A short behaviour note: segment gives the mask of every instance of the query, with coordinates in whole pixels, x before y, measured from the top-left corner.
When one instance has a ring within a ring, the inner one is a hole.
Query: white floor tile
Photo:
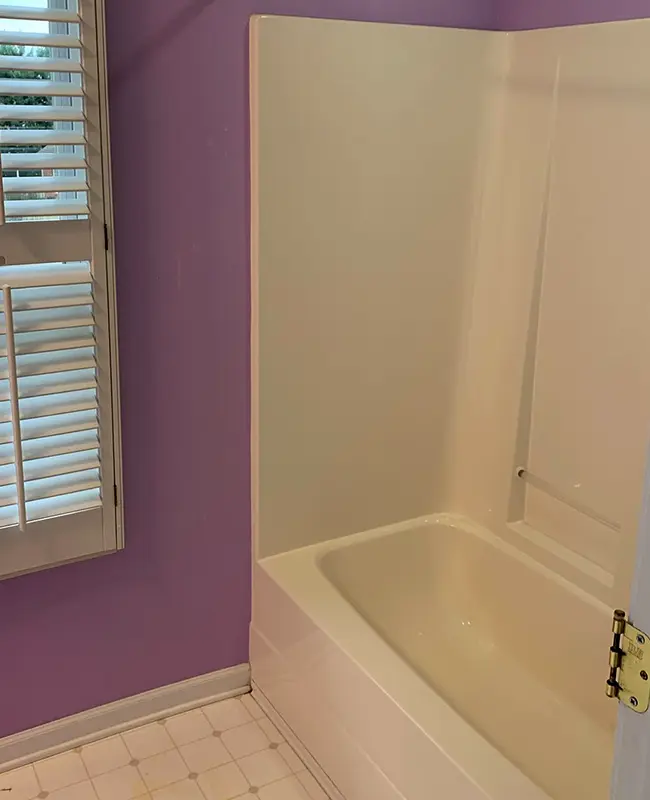
[[[153,800],[204,800],[204,796],[199,787],[196,781],[190,780],[185,780],[154,792],[152,795]]]
[[[211,736],[209,737],[180,747],[179,750],[190,772],[197,773],[202,773],[233,760],[232,756],[219,738]]]
[[[232,762],[209,771],[199,776],[198,783],[207,800],[230,800],[247,792],[249,788],[248,782],[236,763]]]
[[[304,770],[304,771],[297,773],[296,776],[305,788],[307,791],[311,800],[329,800],[328,796],[313,776],[308,770]]]
[[[215,731],[222,732],[231,728],[251,722],[253,719],[239,698],[231,698],[207,706],[202,709]]]
[[[0,800],[171,800],[255,800],[255,794],[262,800],[327,800],[326,795],[281,734],[249,694],[239,698],[233,698],[97,741],[42,761],[0,775]]]
[[[38,796],[40,790],[33,765],[28,765],[0,775],[0,798],[6,798],[6,800],[32,800]]]
[[[285,742],[279,745],[277,749],[278,753],[282,756],[289,766],[292,772],[296,773],[305,770],[305,765],[292,748]]]
[[[98,794],[99,800],[132,800],[146,793],[147,789],[137,768],[133,766],[126,766],[94,778],[93,783]]]
[[[171,717],[165,721],[165,728],[177,746],[200,740],[211,735],[213,729],[205,716],[199,708],[176,716]]]
[[[48,795],[48,800],[97,800],[97,795],[90,779],[74,785],[60,789]]]
[[[251,694],[246,694],[241,696],[240,700],[253,718],[257,720],[266,718],[264,712],[254,699]]]
[[[174,748],[174,744],[164,726],[156,722],[124,733],[122,737],[132,757],[141,760]]]
[[[251,722],[247,724],[222,732],[221,740],[233,757],[237,759],[268,748],[270,743],[269,739],[257,722]]]
[[[279,744],[285,741],[285,739],[273,723],[267,718],[257,720],[258,724],[271,742]]]
[[[260,790],[258,796],[260,800],[312,800],[303,786],[294,775],[281,780],[263,787]]]
[[[129,764],[131,756],[120,736],[113,736],[82,747],[81,756],[90,776],[90,778]]]
[[[87,780],[88,774],[80,755],[72,750],[36,763],[34,767],[42,790],[50,792]]]
[[[188,777],[188,767],[182,758],[178,750],[174,749],[151,757],[141,761],[138,767],[147,787],[151,791],[163,788],[169,785],[180,781]]]
[[[279,754],[276,750],[267,749],[238,760],[238,765],[252,786],[261,787],[267,784],[290,775],[291,771],[287,763]]]

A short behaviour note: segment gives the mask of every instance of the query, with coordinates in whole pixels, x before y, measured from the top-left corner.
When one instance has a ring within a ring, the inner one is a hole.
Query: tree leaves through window
[[[20,45],[5,45],[0,45],[0,56],[25,57],[25,56],[48,57],[51,52],[46,48],[30,48]],[[2,95],[0,99],[0,104],[13,105],[52,105],[52,98],[47,96],[21,95]],[[0,79],[45,80],[51,80],[51,74],[45,71],[35,70],[26,70],[6,69],[0,71]],[[8,121],[0,121],[0,129],[38,129],[45,130],[54,128],[54,121]],[[25,145],[21,146],[1,146],[0,151],[4,153],[31,153],[38,152],[44,147],[37,145]],[[39,170],[20,171],[20,177],[40,177],[43,172]],[[4,170],[2,174],[6,178],[19,176],[15,170]],[[11,194],[6,199],[23,199],[23,195],[17,194]]]

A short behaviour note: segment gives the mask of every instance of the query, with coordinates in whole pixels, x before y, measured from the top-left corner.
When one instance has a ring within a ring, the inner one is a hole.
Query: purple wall
[[[549,27],[650,17],[650,0],[498,0],[497,27],[504,30],[512,30]]]
[[[486,0],[149,0],[107,0],[121,352],[127,549],[123,553],[0,583],[0,736],[159,686],[246,661],[249,614],[249,294],[248,237],[247,24],[250,13],[279,13],[488,28],[494,20]]]

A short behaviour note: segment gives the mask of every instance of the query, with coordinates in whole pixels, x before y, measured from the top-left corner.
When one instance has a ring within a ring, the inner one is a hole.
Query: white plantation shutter
[[[103,42],[103,8],[100,0],[0,0],[0,159],[3,178],[0,199],[0,577],[114,550],[121,546],[121,527],[117,504],[119,467],[113,271],[109,250],[110,207]]]

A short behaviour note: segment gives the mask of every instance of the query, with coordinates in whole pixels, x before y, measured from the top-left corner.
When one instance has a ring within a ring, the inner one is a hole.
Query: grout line
[[[184,758],[179,746],[177,746],[177,750],[180,756],[180,757],[188,771],[188,777],[182,780],[189,780],[189,774],[192,774],[192,771]],[[210,800],[207,798],[200,785],[198,779],[191,781],[195,783],[201,795],[206,800]],[[203,741],[203,739],[195,740],[196,741]],[[187,744],[192,744],[195,742],[191,742]],[[199,776],[202,773],[198,773]]]
[[[82,764],[82,766],[86,774],[87,780],[91,780],[89,772],[81,753],[83,747],[79,747],[78,751],[78,755],[80,760]],[[93,790],[96,793],[95,789],[94,784],[92,784]],[[76,748],[72,751],[72,752],[76,752]]]
[[[272,742],[258,723],[258,720],[252,720],[244,724],[249,725],[254,724],[262,734],[267,741],[267,746],[248,754],[244,756],[236,757],[234,755],[230,750],[226,742],[222,740],[222,743],[226,750],[231,756],[233,760],[237,761],[242,758],[247,757],[247,755],[252,755],[258,752],[262,752],[266,749],[270,749]],[[245,726],[243,725],[233,727],[221,733],[227,733],[228,731],[238,729]]]
[[[128,752],[131,756],[132,760],[138,760],[138,763],[142,761],[157,755],[160,755],[166,752],[170,752],[177,747],[176,746],[171,736],[167,734],[172,742],[172,746],[153,754],[144,758],[139,758],[132,753],[126,742],[120,734],[118,734],[122,739],[122,741]],[[145,727],[153,723],[149,723],[141,727]],[[105,741],[103,738],[97,741]],[[139,730],[137,728],[132,730]],[[105,737],[108,738],[113,738],[111,737]]]
[[[39,789],[39,794],[44,791],[37,772],[35,768],[35,764],[39,762],[33,762],[28,766],[30,766],[35,776],[36,782]]]

